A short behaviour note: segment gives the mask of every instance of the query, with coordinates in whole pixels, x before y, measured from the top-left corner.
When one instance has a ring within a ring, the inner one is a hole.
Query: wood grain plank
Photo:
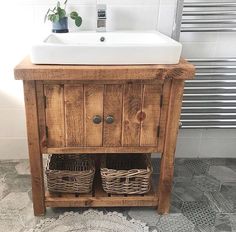
[[[104,94],[104,119],[103,140],[103,145],[106,146],[121,146],[121,135],[122,129],[121,131],[122,125],[122,104],[123,96],[122,98],[123,90],[123,86],[121,85],[105,85]],[[114,118],[114,122],[110,124],[106,123],[106,119],[108,116],[112,116]]]
[[[158,205],[158,199],[155,195],[151,196],[139,196],[117,197],[71,197],[63,197],[63,195],[60,197],[51,197],[47,192],[45,198],[45,203],[47,207],[142,207],[146,206],[149,207],[157,207]]]
[[[160,130],[158,142],[158,150],[162,152],[163,152],[165,137],[166,126],[168,111],[170,96],[172,79],[167,79],[169,80],[166,80],[163,86],[162,99],[163,97],[161,110],[160,123]]]
[[[176,145],[177,137],[179,126],[179,122],[181,110],[182,100],[184,85],[184,80],[173,80],[171,87],[170,102],[168,110],[167,123],[165,137],[164,151],[161,160],[161,168],[158,188],[159,204],[158,211],[161,215],[169,212],[172,187],[174,170],[174,162]]]
[[[65,85],[66,84],[71,85],[88,84],[100,84],[106,85],[106,84],[110,85],[114,85],[117,84],[117,85],[134,83],[137,84],[163,84],[164,80],[164,79],[143,80],[142,79],[138,80],[133,80],[125,79],[123,80],[44,80],[43,83],[46,84],[61,84]]]
[[[98,80],[98,81],[107,80],[146,80],[165,79],[169,77],[179,79],[193,79],[195,72],[194,66],[182,58],[178,64],[174,64],[164,65],[165,64],[154,65],[93,65],[35,65],[31,63],[29,57],[26,57],[20,64],[15,67],[14,71],[15,79],[22,80],[84,80],[88,81],[89,80],[93,81]]]
[[[37,81],[36,84],[37,105],[38,117],[39,129],[39,133],[41,150],[43,153],[47,147],[46,127],[45,109],[44,93],[44,89],[43,82],[41,81]]]
[[[144,147],[135,146],[115,147],[100,147],[96,146],[92,147],[93,146],[89,147],[65,147],[51,148],[47,148],[46,152],[44,153],[49,153],[49,154],[53,153],[57,154],[64,153],[64,154],[68,153],[92,153],[96,154],[101,153],[154,153],[154,152],[158,153],[160,152],[157,148],[157,146],[153,147],[149,146],[142,146]]]
[[[143,98],[142,109],[143,119],[141,122],[141,132],[140,145],[143,146],[157,146],[157,132],[159,124],[160,116],[160,104],[162,88],[162,85],[144,85],[143,94]]]
[[[25,100],[26,118],[27,129],[28,141],[29,157],[31,173],[32,189],[32,193],[34,212],[35,216],[45,215],[45,206],[44,182],[43,169],[42,158],[40,149],[39,136],[39,129],[37,113],[37,103],[36,90],[35,81],[24,81],[24,96]]]
[[[142,103],[142,85],[138,84],[128,84],[124,86],[123,103],[123,124],[122,129],[123,141],[123,146],[139,146],[140,142],[140,132],[141,124],[139,120],[138,119],[138,115],[141,111]]]
[[[83,123],[84,117],[84,100],[83,85],[65,85],[64,88],[65,110],[65,130],[66,142],[66,146],[83,146],[84,144],[84,121]]]
[[[103,123],[103,95],[104,85],[94,85],[90,84],[92,85],[84,85],[84,96],[85,104],[84,102],[85,116],[85,120],[84,118],[85,124],[85,145],[88,146],[102,146]],[[93,117],[97,115],[100,116],[102,120],[102,122],[98,124],[93,123]]]
[[[62,147],[65,145],[64,130],[65,132],[64,125],[64,96],[63,86],[59,85],[45,85],[44,88],[46,99],[46,122],[48,130],[48,139],[47,143],[48,147]]]

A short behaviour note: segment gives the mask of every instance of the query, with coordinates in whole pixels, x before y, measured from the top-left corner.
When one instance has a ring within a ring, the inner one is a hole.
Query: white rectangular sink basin
[[[113,65],[156,64],[177,64],[179,61],[182,48],[181,44],[162,34],[156,31],[152,32],[86,32],[55,34],[51,34],[41,43],[37,44],[32,47],[31,58],[32,63],[37,64],[55,64],[100,65]]]

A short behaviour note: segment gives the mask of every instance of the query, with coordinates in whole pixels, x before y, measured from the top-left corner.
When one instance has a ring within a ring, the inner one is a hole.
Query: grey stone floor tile
[[[196,229],[197,232],[215,232],[215,227],[214,226],[200,225],[202,226],[197,226]]]
[[[215,232],[231,232],[232,230],[230,219],[230,215],[228,214],[220,213],[216,215],[215,228]]]
[[[205,193],[205,195],[208,199],[211,206],[217,211],[224,213],[230,213],[234,212],[234,202],[231,200],[227,199],[219,192],[207,192],[209,193]]]
[[[210,175],[200,175],[198,176],[194,176],[192,180],[192,185],[199,189],[203,192],[209,192],[220,191],[221,186],[221,182],[217,179],[214,177]]]
[[[193,202],[184,202],[182,209],[182,211],[183,215],[193,222],[193,224],[200,226],[214,226],[215,221],[216,213],[210,206],[207,202],[200,201],[197,201]]]
[[[18,175],[30,175],[30,171],[29,162],[28,160],[22,160],[17,164],[16,164],[15,168],[17,172]]]
[[[29,175],[25,175],[19,176],[21,175],[17,175],[14,173],[8,173],[10,174],[6,174],[5,180],[6,178],[6,183],[11,192],[26,192],[30,190],[31,188],[31,179]]]
[[[232,231],[235,232],[236,230],[236,213],[232,214],[229,214],[231,226],[232,227]]]
[[[15,166],[16,164],[17,166],[18,162],[11,162],[13,163],[9,162],[2,162],[1,160],[0,165],[0,177],[3,176],[4,176],[9,173],[16,173]]]
[[[225,164],[226,166],[231,165],[232,165],[236,166],[236,159],[234,158],[227,158]]]
[[[183,201],[194,201],[201,200],[203,196],[203,192],[197,188],[189,182],[182,182],[178,183],[175,183],[173,191],[174,195],[175,194]]]
[[[229,168],[224,166],[211,166],[209,169],[209,174],[213,176],[217,179],[221,181],[221,183],[234,182],[236,182],[236,172]]]
[[[146,223],[150,226],[156,226],[160,218],[161,217],[157,214],[157,210],[154,208],[132,208],[128,211],[128,215],[133,218],[137,220],[138,220],[142,221]]]
[[[227,159],[225,158],[211,158],[207,159],[200,159],[207,163],[211,166],[225,166],[226,164]]]
[[[184,163],[185,166],[196,175],[199,175],[207,173],[209,169],[209,163],[204,160],[200,159],[186,159]]]
[[[227,167],[234,171],[235,173],[236,171],[236,166],[234,165],[228,165]]]
[[[4,198],[0,201],[0,207],[6,209],[15,209],[20,210],[26,207],[30,204],[31,204],[31,201],[29,197],[27,192],[12,192],[9,194]]]
[[[233,212],[236,212],[236,186],[224,185],[222,185],[220,193],[224,196],[224,198],[231,202],[233,202],[234,207]]]
[[[149,227],[150,232],[159,232],[157,228],[158,227],[150,226]]]
[[[164,215],[160,217],[160,219],[157,224],[158,231],[163,232],[193,232],[195,227],[193,223],[186,218],[183,214],[171,214],[167,215]]]
[[[4,198],[8,193],[10,193],[8,186],[6,183],[5,177],[1,177],[0,180],[0,200]]]
[[[191,181],[192,177],[193,177],[193,173],[189,168],[184,165],[176,165],[174,169],[174,180],[175,184],[177,182],[186,182]]]
[[[171,205],[170,212],[173,213],[181,213],[182,211],[183,202],[182,199],[180,199],[174,192],[171,197]]]

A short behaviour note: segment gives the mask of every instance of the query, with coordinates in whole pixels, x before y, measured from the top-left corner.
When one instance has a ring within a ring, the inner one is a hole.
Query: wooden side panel
[[[181,111],[182,100],[184,85],[184,80],[173,80],[171,85],[170,102],[168,109],[167,123],[166,130],[164,146],[164,151],[161,160],[161,168],[159,182],[159,190],[158,188],[159,196],[159,206],[158,211],[161,215],[169,212],[173,178],[174,170],[174,161],[176,145],[177,136],[178,132],[180,115]]]
[[[25,103],[26,115],[27,131],[28,139],[29,157],[31,172],[32,189],[32,193],[34,212],[36,216],[44,215],[45,211],[44,190],[43,169],[41,152],[40,150],[38,125],[37,110],[37,105],[36,92],[35,81],[24,81],[24,91]]]
[[[83,146],[84,142],[84,121],[83,123],[84,115],[84,100],[83,85],[65,85],[64,88],[65,110],[65,130],[66,146]]]
[[[103,145],[106,146],[121,146],[121,135],[122,129],[121,131],[122,125],[122,100],[123,86],[121,85],[105,85],[104,94],[104,119],[103,140]],[[111,116],[114,118],[114,122],[110,124],[106,122],[107,117],[108,117]]]
[[[160,105],[161,97],[162,85],[144,85],[143,90],[142,116],[141,127],[141,132],[140,145],[143,146],[157,146],[157,139],[158,141],[157,135],[160,117]]]
[[[84,94],[85,104],[84,102],[85,117],[84,122],[85,120],[85,145],[88,146],[102,146],[103,123],[103,94],[104,86],[102,85],[94,85],[90,84],[92,85],[84,85]],[[96,125],[93,121],[93,117],[97,115],[101,117],[101,123],[97,124]]]
[[[139,146],[140,142],[140,126],[141,124],[139,118],[138,120],[138,115],[141,111],[142,101],[142,85],[140,84],[128,84],[124,86],[124,91],[123,110],[123,125],[122,129],[123,139],[123,146]]]
[[[45,109],[44,93],[44,89],[43,82],[41,81],[37,81],[36,84],[37,102],[38,117],[39,129],[39,133],[41,150],[44,154],[47,148],[47,144],[46,129]]]
[[[163,150],[165,138],[166,125],[168,112],[169,102],[171,86],[172,81],[173,80],[169,79],[167,80],[166,80],[163,86],[162,95],[163,93],[162,105],[161,109],[160,124],[160,129],[158,143],[158,150],[162,152],[163,152]]]
[[[63,147],[65,143],[64,138],[64,96],[63,86],[59,85],[45,85],[44,91],[45,89],[46,103],[46,121],[48,134],[47,143],[48,147]]]

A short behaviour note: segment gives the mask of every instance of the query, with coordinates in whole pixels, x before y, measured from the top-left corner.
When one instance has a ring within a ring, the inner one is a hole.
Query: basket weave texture
[[[101,173],[103,189],[108,193],[113,194],[142,194],[146,193],[150,190],[151,186],[151,176],[153,171],[151,163],[151,154],[118,154],[116,155],[103,155],[101,159]]]
[[[91,192],[95,171],[95,165],[94,161],[91,156],[87,155],[77,155],[50,155],[47,162],[46,171],[48,190],[51,192],[75,193],[87,193]]]

